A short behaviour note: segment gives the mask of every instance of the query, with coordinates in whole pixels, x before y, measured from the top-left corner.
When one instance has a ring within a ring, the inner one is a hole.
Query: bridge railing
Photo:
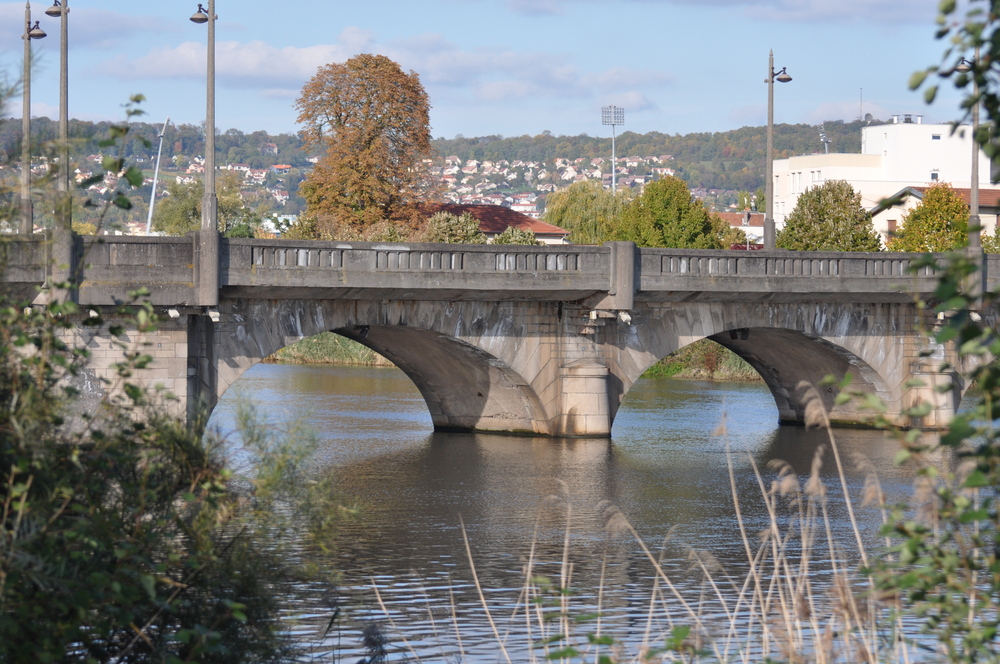
[[[658,292],[691,291],[739,292],[765,294],[812,292],[828,292],[834,283],[837,291],[846,295],[875,294],[890,299],[898,299],[913,293],[927,294],[933,291],[936,284],[935,271],[924,266],[915,273],[910,272],[911,265],[920,258],[921,254],[822,252],[728,252],[670,249],[641,249],[639,292],[652,295]],[[834,282],[819,282],[825,278],[836,278]]]
[[[551,298],[560,293],[567,297],[581,297],[609,288],[610,250],[606,247],[571,245],[547,246],[489,245],[453,245],[422,243],[323,242],[283,240],[231,240],[223,241],[223,286],[232,288],[293,287],[322,290],[324,296],[354,289],[422,290],[421,297],[456,297],[455,291],[506,293],[512,298]]]

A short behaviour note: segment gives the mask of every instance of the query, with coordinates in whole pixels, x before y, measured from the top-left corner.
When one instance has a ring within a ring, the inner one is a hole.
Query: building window
[[[938,171],[932,171],[930,177],[931,181],[938,181],[939,175]]]
[[[932,134],[931,139],[934,140],[941,140],[941,134]]]
[[[887,220],[887,232],[890,237],[895,234],[897,227],[897,220],[893,219]]]

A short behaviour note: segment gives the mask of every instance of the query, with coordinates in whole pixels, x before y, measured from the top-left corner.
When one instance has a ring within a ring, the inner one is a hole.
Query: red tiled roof
[[[980,188],[979,193],[979,197],[980,207],[1000,207],[1000,189],[994,189]],[[955,193],[968,205],[971,200],[971,190],[968,188],[952,188]],[[912,189],[923,194],[931,187],[920,186],[913,186]]]
[[[534,232],[535,236],[544,235],[552,235],[565,236],[569,234],[567,230],[535,219],[529,216],[502,206],[474,204],[463,205],[453,204],[425,204],[421,208],[428,218],[439,212],[446,212],[456,215],[468,213],[479,221],[480,230],[486,234],[501,233],[509,227],[513,227]]]
[[[745,213],[739,212],[719,212],[718,215],[732,227],[742,227]],[[757,212],[751,212],[749,227],[763,227],[764,214]]]

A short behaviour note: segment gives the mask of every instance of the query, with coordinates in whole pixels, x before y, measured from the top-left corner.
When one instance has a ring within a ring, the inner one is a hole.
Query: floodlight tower
[[[616,193],[616,160],[615,137],[615,126],[624,126],[624,109],[613,105],[602,107],[602,125],[608,125],[612,126],[612,192]]]

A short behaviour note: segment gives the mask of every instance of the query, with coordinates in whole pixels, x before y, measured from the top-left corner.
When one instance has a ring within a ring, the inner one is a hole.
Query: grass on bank
[[[265,361],[273,363],[347,365],[393,367],[393,363],[379,354],[361,344],[331,332],[324,332],[281,349]]]
[[[708,339],[703,339],[681,349],[658,362],[644,372],[642,378],[669,378],[742,382],[760,382],[760,376],[748,363],[728,349]],[[332,332],[324,332],[281,349],[265,361],[273,363],[343,365],[393,367],[393,363],[374,351],[358,343]]]
[[[739,382],[758,382],[762,380],[754,368],[732,351],[717,343],[708,339],[701,339],[667,356],[645,371],[642,378],[669,378]]]

